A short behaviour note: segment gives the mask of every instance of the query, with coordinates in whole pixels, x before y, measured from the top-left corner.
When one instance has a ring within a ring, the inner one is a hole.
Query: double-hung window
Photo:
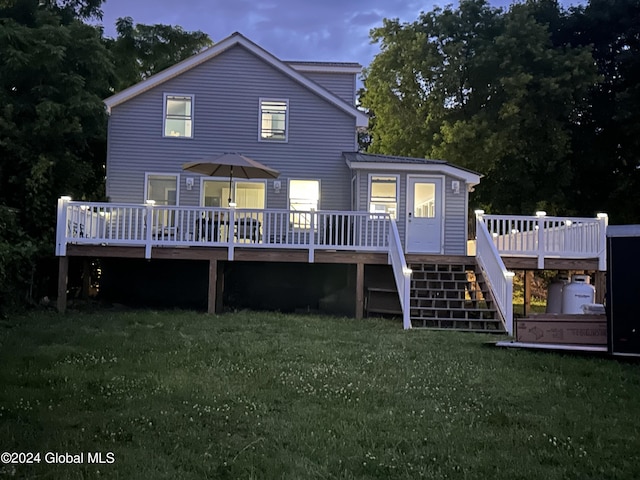
[[[395,219],[397,214],[397,194],[398,176],[370,175],[370,188],[369,211],[372,213],[388,213],[390,217]]]
[[[286,142],[288,137],[288,100],[260,99],[260,124],[259,139],[262,141]]]
[[[193,101],[194,99],[192,95],[181,95],[165,94],[164,99],[164,137],[178,137],[193,138]]]

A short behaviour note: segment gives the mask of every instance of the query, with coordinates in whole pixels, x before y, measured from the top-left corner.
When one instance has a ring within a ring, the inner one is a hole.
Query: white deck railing
[[[234,248],[240,246],[250,248],[297,248],[309,250],[309,260],[313,261],[315,249],[373,251],[388,252],[391,220],[387,214],[372,214],[365,212],[270,210],[254,209],[233,209],[202,207],[189,207],[76,202],[61,197],[58,204],[57,236],[56,255],[65,256],[67,244],[118,245],[136,245],[145,246],[145,258],[151,258],[151,249],[155,247],[182,246],[212,246],[229,247],[229,260],[233,260]]]
[[[482,215],[477,215],[476,220],[476,256],[477,262],[482,271],[485,280],[488,284],[494,298],[498,312],[501,317],[506,330],[509,335],[513,335],[513,280],[514,274],[506,269],[490,233],[482,219]]]
[[[559,217],[548,217],[542,211],[535,216],[480,215],[481,220],[486,227],[500,255],[517,256],[530,256],[538,258],[538,269],[544,269],[544,258],[599,258],[599,270],[606,271],[606,231],[608,220],[607,214],[598,214],[597,218]]]
[[[395,280],[399,295],[401,307],[403,314],[403,329],[411,329],[410,310],[410,300],[411,278],[412,271],[407,266],[398,230],[395,221],[391,221],[391,231],[389,237],[389,262],[392,266]]]

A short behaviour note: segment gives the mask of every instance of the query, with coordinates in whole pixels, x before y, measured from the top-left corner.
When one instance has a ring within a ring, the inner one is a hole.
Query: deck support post
[[[67,304],[67,292],[68,270],[69,257],[65,256],[61,256],[59,259],[58,284],[57,309],[59,313],[65,313]]]
[[[605,302],[606,286],[606,271],[595,271],[593,275],[594,286],[595,290],[595,303],[602,304]]]
[[[208,291],[208,306],[207,313],[211,314],[215,314],[217,309],[218,277],[218,261],[215,259],[209,259],[209,268]]]
[[[356,263],[356,299],[355,318],[359,320],[363,318],[364,314],[364,263]]]
[[[81,297],[84,301],[89,298],[90,289],[91,285],[91,262],[89,258],[84,258],[83,261],[82,284],[81,289]]]
[[[523,295],[523,316],[528,316],[530,312],[531,308],[531,301],[532,291],[531,291],[533,276],[533,270],[525,270],[524,273],[523,284],[524,288]]]
[[[222,313],[224,305],[223,302],[224,284],[225,280],[224,275],[224,269],[225,263],[220,260],[217,264],[217,278],[216,299],[215,308],[217,313]]]

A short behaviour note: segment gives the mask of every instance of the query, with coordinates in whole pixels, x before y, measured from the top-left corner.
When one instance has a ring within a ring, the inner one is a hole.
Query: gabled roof
[[[235,46],[242,46],[256,56],[324,99],[356,118],[356,126],[363,127],[368,125],[368,116],[364,113],[298,72],[298,69],[304,70],[303,62],[290,62],[294,65],[282,61],[242,35],[236,32],[205,50],[134,85],[104,100],[107,107],[108,113],[114,107],[127,101],[134,97],[171,79],[217,56]],[[344,69],[353,68],[353,64],[345,64]]]
[[[482,175],[475,171],[454,165],[444,160],[374,154],[368,154],[357,152],[343,152],[343,156],[349,168],[356,170],[360,169],[373,170],[394,170],[413,173],[445,173],[461,179],[470,185],[477,185],[480,181]]]

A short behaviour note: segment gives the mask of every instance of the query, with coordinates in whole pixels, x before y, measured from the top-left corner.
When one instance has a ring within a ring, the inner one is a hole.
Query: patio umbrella
[[[203,174],[203,175],[220,177],[225,176],[229,176],[229,204],[231,204],[232,186],[233,178],[252,179],[264,179],[277,178],[280,174],[279,172],[239,153],[225,153],[201,161],[186,163],[182,166],[183,170]]]

